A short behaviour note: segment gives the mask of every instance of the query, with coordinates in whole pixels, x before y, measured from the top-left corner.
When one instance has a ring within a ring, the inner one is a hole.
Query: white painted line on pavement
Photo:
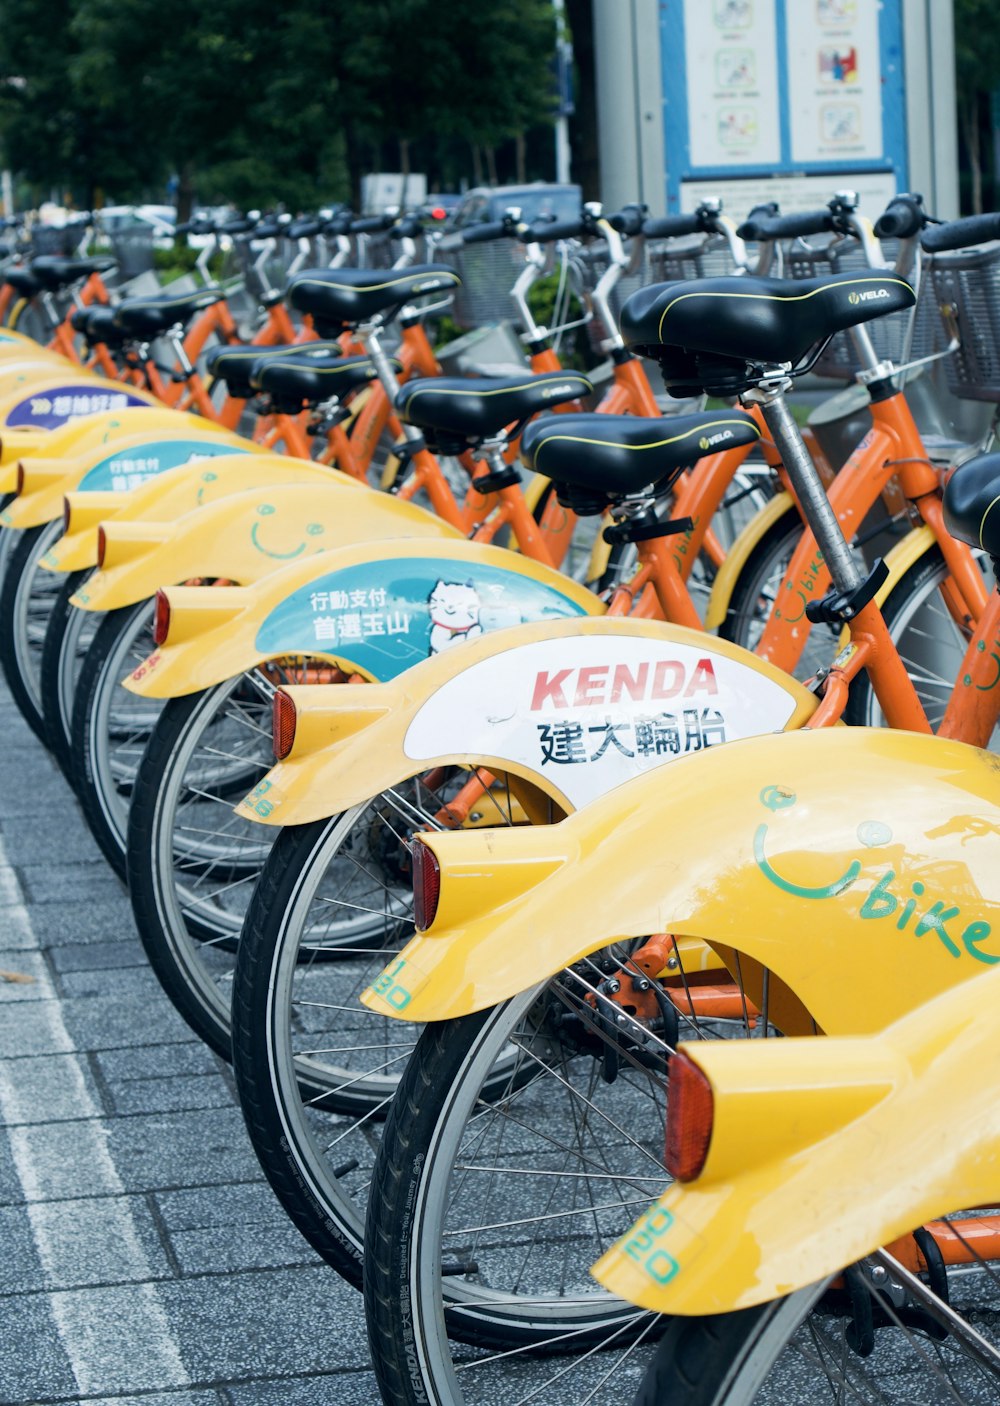
[[[16,1126],[24,1112],[17,1085],[17,1059],[0,1061],[0,1116],[5,1124],[40,1263],[53,1286],[47,1295],[59,1336],[81,1395],[116,1394],[128,1383],[130,1388],[186,1386],[190,1381],[161,1302],[118,1172],[106,1146],[108,1133],[91,1095],[47,973],[31,1012],[48,1037],[48,1048],[59,1051],[59,1091],[53,1090],[52,1118],[64,1120],[67,1094],[71,1096],[79,1122],[75,1121],[70,1160],[80,1168],[80,1186],[97,1187],[110,1199],[101,1202],[100,1226],[105,1257],[110,1252],[114,1263],[107,1279],[130,1281],[125,1289],[70,1289],[62,1287],[78,1273],[79,1247],[67,1240],[65,1221],[58,1213],[60,1200],[45,1195],[51,1177],[52,1152],[45,1140],[45,1092],[36,1088],[31,1124]],[[2,915],[34,949],[39,947],[27,910],[19,903],[8,906]],[[106,1313],[108,1296],[119,1299],[118,1313]],[[8,861],[0,838],[0,874]],[[73,1170],[62,1163],[60,1181]],[[122,1313],[121,1295],[127,1295],[127,1309]]]

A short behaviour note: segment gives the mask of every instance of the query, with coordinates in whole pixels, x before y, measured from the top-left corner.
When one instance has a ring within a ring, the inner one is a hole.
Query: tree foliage
[[[0,36],[0,136],[5,162],[38,187],[70,189],[78,201],[89,202],[98,190],[119,201],[155,194],[173,172],[180,177],[182,195],[210,202],[226,198],[246,206],[305,208],[351,195],[351,179],[385,161],[390,169],[454,167],[458,150],[468,166],[473,148],[491,151],[551,122],[551,59],[555,34],[550,0],[465,0],[460,11],[437,0],[264,0],[213,0],[212,6],[154,7],[146,0],[5,0]]]
[[[959,119],[973,176],[972,203],[974,213],[982,212],[982,179],[981,130],[988,121],[990,95],[1000,89],[1000,27],[995,0],[954,0],[956,77]]]

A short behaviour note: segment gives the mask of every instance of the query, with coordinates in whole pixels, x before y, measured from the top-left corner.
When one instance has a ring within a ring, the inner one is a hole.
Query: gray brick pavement
[[[0,1313],[0,1406],[340,1406],[371,1406],[377,1399],[364,1332],[361,1297],[321,1263],[283,1215],[263,1181],[244,1133],[228,1072],[176,1016],[145,964],[122,887],[100,858],[67,786],[0,686],[0,793],[11,799],[7,817],[0,822],[0,969],[32,975],[32,984],[0,983]]]

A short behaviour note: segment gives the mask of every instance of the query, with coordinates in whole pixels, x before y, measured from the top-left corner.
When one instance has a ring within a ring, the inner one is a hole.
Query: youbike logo
[[[771,885],[794,897],[819,901],[835,899],[861,880],[865,886],[857,917],[863,920],[894,920],[894,928],[918,938],[932,934],[953,958],[959,959],[964,953],[976,961],[988,965],[1000,964],[1000,955],[981,949],[992,936],[992,924],[981,919],[969,920],[951,893],[938,897],[930,880],[933,869],[927,869],[924,878],[901,879],[891,864],[874,880],[867,874],[862,881],[865,866],[860,858],[852,857],[840,873],[823,884],[805,885],[791,880],[778,870],[767,855],[768,822],[758,825],[753,842],[754,861],[762,875]],[[893,829],[878,820],[859,823],[855,834],[860,845],[867,849],[883,848],[893,842]],[[772,785],[760,792],[761,803],[772,812],[794,806],[797,798],[793,791]]]

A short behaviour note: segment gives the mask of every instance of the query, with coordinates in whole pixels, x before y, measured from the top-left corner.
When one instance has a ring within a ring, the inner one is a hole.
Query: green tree
[[[957,98],[959,120],[971,167],[973,213],[981,213],[983,208],[983,169],[981,137],[985,114],[989,111],[990,95],[1000,88],[1000,25],[994,0],[954,0]]]

